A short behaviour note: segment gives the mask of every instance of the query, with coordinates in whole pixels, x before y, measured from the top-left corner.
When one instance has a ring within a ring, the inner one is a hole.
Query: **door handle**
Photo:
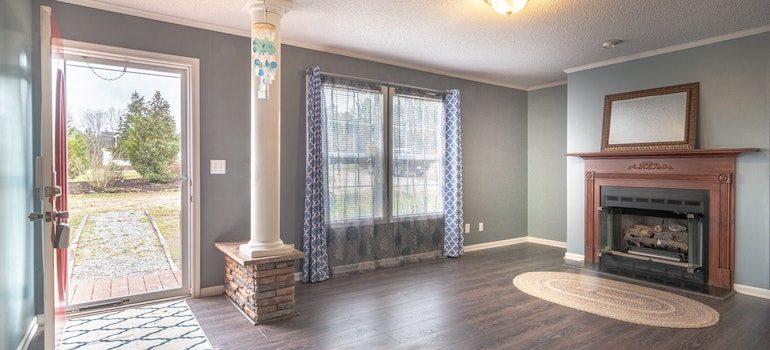
[[[49,212],[45,212],[45,214],[38,213],[32,212],[27,217],[29,221],[34,221],[44,219],[49,222],[53,220],[52,219],[51,216]],[[56,211],[54,215],[53,214],[54,219],[66,219],[70,216],[68,211]]]

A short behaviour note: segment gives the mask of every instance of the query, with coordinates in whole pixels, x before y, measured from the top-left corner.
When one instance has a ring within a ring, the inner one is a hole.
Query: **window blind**
[[[324,144],[326,161],[327,211],[330,222],[373,220],[383,218],[385,164],[384,137],[384,97],[380,86],[324,77],[322,84],[322,115],[325,121]]]
[[[443,175],[443,159],[444,139],[443,135],[444,107],[443,100],[439,97],[419,90],[405,89],[396,89],[392,101],[391,134],[391,182],[392,186],[391,197],[392,215],[395,217],[425,215],[440,215],[442,211],[442,199],[441,194]]]

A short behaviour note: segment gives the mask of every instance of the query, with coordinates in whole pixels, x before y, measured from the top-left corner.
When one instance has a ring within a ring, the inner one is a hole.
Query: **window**
[[[325,177],[328,221],[332,224],[368,220],[384,220],[391,218],[442,215],[443,150],[444,146],[443,126],[444,106],[441,96],[419,90],[396,88],[388,88],[378,85],[324,77],[321,91],[323,100],[322,111],[325,123],[324,142],[326,162]]]
[[[384,95],[379,87],[364,84],[340,83],[332,80],[323,82],[322,89],[324,118],[326,122],[326,128],[324,144],[326,151],[326,163],[327,201],[328,214],[331,222],[354,221],[383,218],[385,153],[384,148]]]
[[[441,192],[443,173],[443,126],[444,106],[442,100],[414,95],[409,92],[396,90],[392,100],[391,137],[392,150],[391,201],[393,216],[438,215],[442,212]]]

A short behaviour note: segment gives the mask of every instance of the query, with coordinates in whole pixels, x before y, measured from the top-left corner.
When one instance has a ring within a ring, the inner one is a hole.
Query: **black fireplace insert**
[[[704,190],[620,187],[601,187],[600,256],[600,267],[602,271],[684,288],[700,290],[707,287],[708,229],[708,208],[709,192]]]

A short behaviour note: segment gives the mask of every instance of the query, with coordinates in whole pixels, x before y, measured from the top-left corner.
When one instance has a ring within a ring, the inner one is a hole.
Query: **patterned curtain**
[[[445,99],[445,158],[444,163],[445,169],[443,190],[444,204],[444,220],[445,224],[444,241],[444,255],[448,257],[460,257],[463,253],[463,211],[462,188],[462,162],[460,94],[459,90],[454,89],[447,92]]]
[[[303,282],[316,282],[325,280],[329,278],[329,273],[327,247],[327,233],[325,225],[324,174],[323,130],[321,82],[320,68],[315,66],[307,76],[306,105],[306,148],[305,194],[304,211],[303,242],[304,259],[303,264]]]

